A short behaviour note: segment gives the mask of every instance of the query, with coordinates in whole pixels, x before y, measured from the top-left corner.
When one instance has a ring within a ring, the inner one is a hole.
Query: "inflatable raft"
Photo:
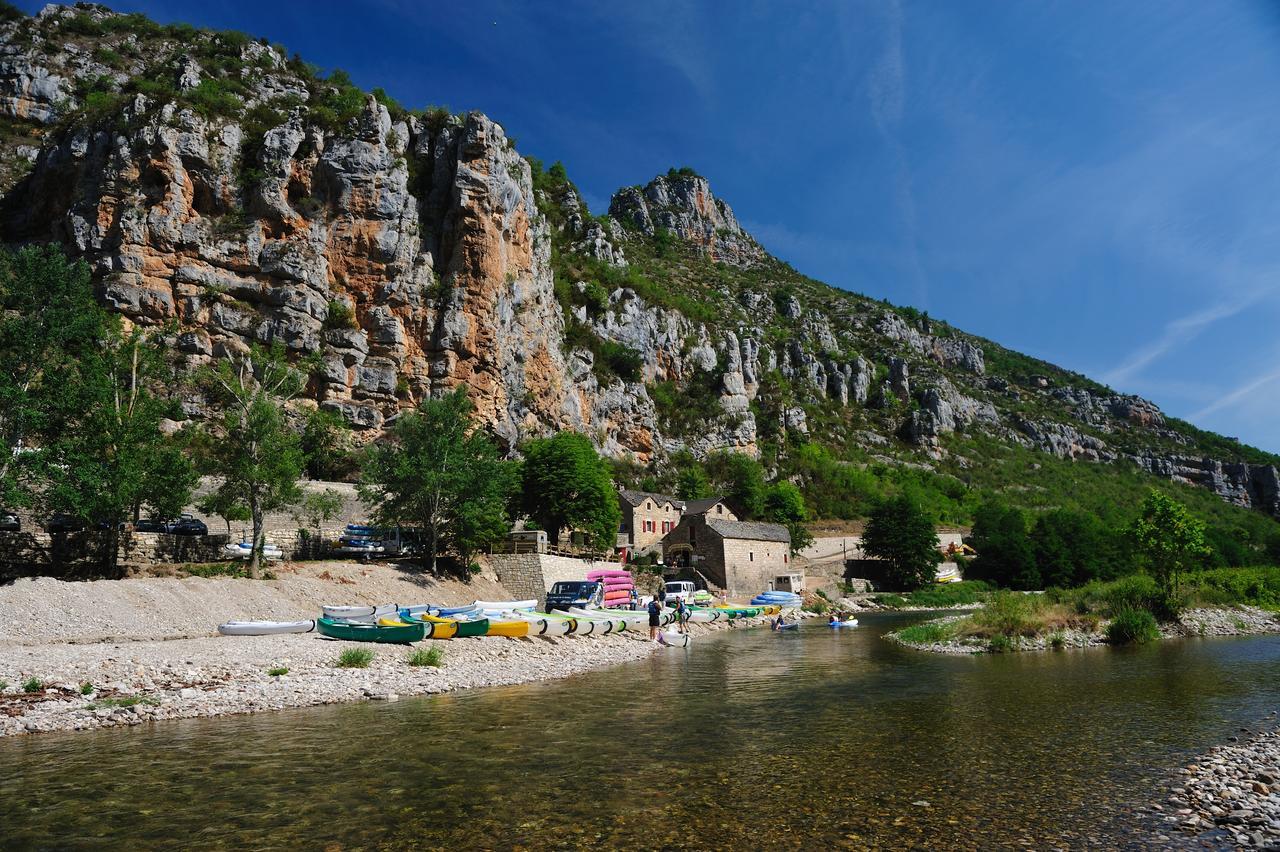
[[[229,621],[218,626],[218,632],[223,635],[234,636],[251,636],[285,634],[304,633],[313,632],[317,623],[313,620],[303,620],[288,622],[264,621]]]

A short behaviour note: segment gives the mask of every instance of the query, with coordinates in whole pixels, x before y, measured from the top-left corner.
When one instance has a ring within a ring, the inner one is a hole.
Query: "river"
[[[879,637],[920,615],[869,615],[857,630],[835,631],[815,622],[787,635],[739,628],[636,663],[553,682],[380,703],[344,705],[253,716],[175,721],[101,732],[43,735],[0,742],[0,846],[7,848],[184,848],[275,849],[660,847],[989,849],[1142,845],[1146,828],[1132,808],[1154,800],[1165,772],[1280,707],[1280,637],[1170,641],[1133,649],[1104,648],[978,657],[937,656],[902,648]]]

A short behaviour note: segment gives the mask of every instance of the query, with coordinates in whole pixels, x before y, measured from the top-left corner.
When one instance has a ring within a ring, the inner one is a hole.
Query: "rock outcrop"
[[[609,215],[651,237],[662,228],[682,240],[699,246],[714,260],[740,267],[750,267],[765,261],[765,252],[753,238],[742,229],[729,206],[713,195],[706,179],[696,174],[672,171],[669,175],[657,177],[643,187],[628,187],[617,192],[610,202]]]

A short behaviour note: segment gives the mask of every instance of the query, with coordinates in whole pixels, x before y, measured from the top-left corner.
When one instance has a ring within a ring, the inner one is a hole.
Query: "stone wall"
[[[617,563],[543,554],[493,554],[489,558],[498,580],[516,600],[537,599],[540,610],[545,606],[545,594],[556,581],[585,580],[589,571],[610,566],[617,567]]]
[[[0,532],[0,580],[26,576],[52,576],[70,578],[85,578],[102,576],[107,538],[106,532],[97,530],[53,534],[38,530],[33,532]],[[155,533],[122,532],[119,540],[118,565],[122,572],[155,564],[212,562],[225,560],[222,549],[228,542],[227,535],[183,536]]]
[[[786,542],[740,539],[723,539],[723,545],[726,585],[730,599],[750,598],[770,588],[776,576],[793,570],[788,560],[789,546]]]

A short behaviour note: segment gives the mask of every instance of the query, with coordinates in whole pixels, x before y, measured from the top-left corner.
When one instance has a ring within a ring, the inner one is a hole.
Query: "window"
[[[784,563],[785,565],[788,561],[788,555],[784,553],[783,557]]]
[[[723,511],[723,507],[717,503],[716,508],[716,513],[721,515]]]
[[[752,562],[754,561],[754,552],[750,550],[749,555],[749,561]]]
[[[653,520],[644,520],[644,532],[653,532],[655,528],[655,524]]]

